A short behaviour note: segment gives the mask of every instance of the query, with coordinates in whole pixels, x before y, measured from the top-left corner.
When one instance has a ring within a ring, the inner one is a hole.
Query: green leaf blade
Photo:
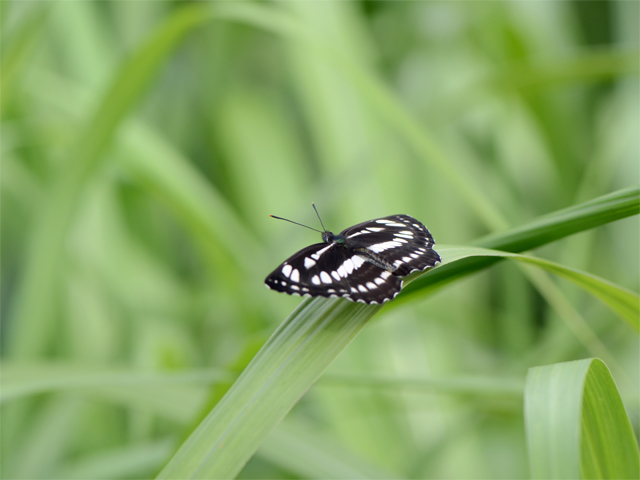
[[[534,265],[543,268],[549,272],[566,279],[594,295],[601,300],[638,332],[640,332],[640,298],[637,294],[587,272],[583,272],[551,261],[526,255],[522,255],[506,252],[475,247],[441,246],[439,250],[445,266],[476,258],[480,263],[482,258],[504,258]]]
[[[539,247],[570,235],[637,214],[640,210],[640,187],[635,186],[614,192],[566,209],[560,210],[517,228],[480,239],[473,244],[478,247],[516,253]],[[398,300],[405,301],[414,295],[429,293],[454,280],[489,267],[501,260],[490,257],[470,257],[446,264],[427,272],[405,287]]]
[[[231,478],[235,477],[271,431],[337,356],[381,307],[349,302],[342,299],[313,298],[304,300],[300,305],[276,331],[252,361],[230,390],[181,447],[157,478]]]
[[[597,359],[586,359],[577,361],[531,368],[527,377],[524,412],[531,473],[532,478],[547,479],[604,478],[638,478],[640,470],[637,441],[612,377],[603,362]]]
[[[585,384],[585,392],[582,416],[582,474],[584,478],[631,479],[640,477],[640,457],[638,453],[638,445],[624,407],[614,381],[605,364],[598,360],[594,360],[591,365],[590,371]],[[616,430],[612,430],[612,426],[616,426]]]

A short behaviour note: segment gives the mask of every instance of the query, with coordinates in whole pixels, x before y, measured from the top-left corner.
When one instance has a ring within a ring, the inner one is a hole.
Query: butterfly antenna
[[[327,231],[323,224],[319,214],[314,203],[312,201],[312,205],[319,219],[321,224],[324,231],[324,232],[328,232]]]
[[[272,215],[268,215],[273,218],[282,220],[310,229],[320,233],[325,233],[313,228],[296,222],[280,217]]]

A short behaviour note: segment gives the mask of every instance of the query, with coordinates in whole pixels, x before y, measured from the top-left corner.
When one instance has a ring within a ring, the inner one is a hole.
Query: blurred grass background
[[[2,399],[2,478],[147,478],[155,474],[275,328],[301,300],[265,290],[262,279],[291,253],[320,239],[316,233],[269,219],[271,213],[316,226],[310,202],[316,201],[328,229],[338,231],[365,219],[407,212],[426,224],[439,244],[464,244],[480,236],[639,182],[638,2],[32,2],[2,1],[2,11],[2,379],[17,379],[32,387]],[[516,265],[505,263],[423,299],[383,312],[351,345],[271,436],[241,474],[242,478],[302,478],[351,472],[350,477],[463,478],[527,478],[521,395],[527,367],[605,354],[638,434],[638,344],[636,335],[595,299],[563,281],[550,280],[572,307],[570,314],[549,304]],[[638,291],[639,219],[631,218],[546,246],[535,253]],[[596,335],[597,345],[578,338],[570,322],[577,317]],[[434,379],[429,388],[412,389],[410,379]],[[464,395],[441,383],[442,379],[463,386]]]

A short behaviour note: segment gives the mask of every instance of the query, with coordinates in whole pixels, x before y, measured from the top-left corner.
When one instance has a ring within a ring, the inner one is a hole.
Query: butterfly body
[[[346,298],[351,301],[369,304],[382,304],[394,298],[402,290],[402,278],[415,271],[422,271],[435,266],[441,259],[433,249],[434,239],[423,224],[408,215],[393,215],[360,223],[337,234],[327,231],[321,232],[323,242],[306,247],[290,257],[271,273],[265,280],[267,287],[287,294]]]

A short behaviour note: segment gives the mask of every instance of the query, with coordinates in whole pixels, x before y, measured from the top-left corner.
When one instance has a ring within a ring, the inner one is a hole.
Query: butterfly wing
[[[264,280],[268,288],[289,294],[331,297],[343,297],[353,301],[370,304],[381,304],[394,298],[402,289],[402,280],[389,272],[369,262],[362,256],[342,245],[321,243],[304,248],[285,261]]]
[[[393,215],[360,223],[341,232],[345,239],[346,246],[355,251],[359,250],[372,261],[391,266],[393,275],[403,277],[414,271],[421,271],[433,267],[441,260],[439,256],[433,249],[435,243],[432,236],[426,227],[413,217],[406,215]]]

